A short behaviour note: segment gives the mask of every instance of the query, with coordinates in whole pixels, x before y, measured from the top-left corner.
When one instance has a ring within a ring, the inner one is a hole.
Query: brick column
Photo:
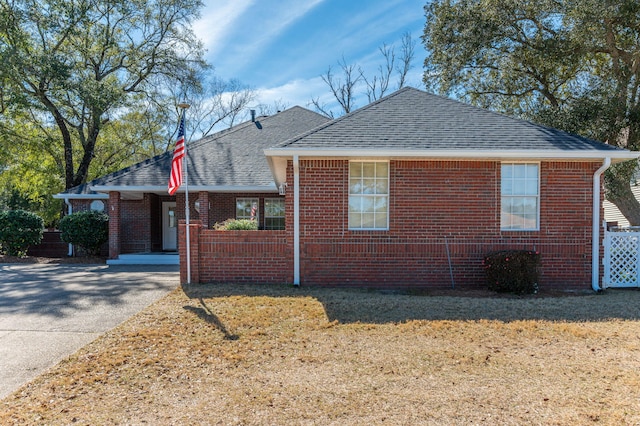
[[[191,268],[191,283],[200,283],[200,272],[199,267],[200,263],[199,258],[199,238],[202,225],[200,220],[190,220],[190,244],[191,248],[190,252]],[[186,234],[186,222],[182,219],[179,223],[178,244],[179,248],[180,266],[180,279],[181,283],[187,283],[187,267]]]
[[[198,196],[199,206],[199,218],[202,223],[202,227],[205,229],[209,228],[209,192],[199,192]]]
[[[151,233],[152,235],[151,226],[151,194],[147,193],[143,193],[143,205],[142,212],[138,212],[136,215],[136,221],[140,221],[140,225],[136,224],[136,227],[141,226],[141,236],[144,240],[144,252],[152,252],[152,240]],[[140,213],[143,216],[140,219]]]
[[[180,221],[181,220],[185,220],[185,202],[186,198],[184,193],[177,193],[175,194],[176,200],[176,208],[175,212],[176,220]]]
[[[109,221],[109,258],[114,259],[118,258],[120,251],[120,193],[113,191],[109,193],[109,205],[108,209]]]

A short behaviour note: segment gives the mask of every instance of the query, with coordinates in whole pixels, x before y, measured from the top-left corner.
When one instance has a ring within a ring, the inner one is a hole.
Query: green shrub
[[[258,230],[258,225],[257,221],[253,220],[243,219],[229,219],[221,223],[216,223],[213,228],[217,230]]]
[[[42,239],[44,226],[43,219],[34,213],[22,210],[10,210],[0,212],[0,249],[2,253],[7,255],[24,257],[29,247],[40,243]]]
[[[488,288],[493,291],[520,294],[535,294],[538,290],[538,275],[540,260],[540,256],[538,252],[526,250],[505,250],[493,252],[485,256],[483,264],[488,284]]]
[[[108,217],[105,213],[94,211],[82,211],[63,217],[60,222],[59,227],[61,234],[61,239],[65,242],[76,245],[81,248],[89,255],[98,255],[103,244],[108,241]]]

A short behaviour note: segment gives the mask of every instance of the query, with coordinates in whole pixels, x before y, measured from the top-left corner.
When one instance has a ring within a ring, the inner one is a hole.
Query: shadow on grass
[[[193,313],[197,315],[201,319],[219,329],[223,334],[225,340],[238,340],[238,336],[234,334],[229,333],[224,324],[220,320],[206,304],[202,298],[199,298],[199,301],[202,307],[183,306],[184,309]]]
[[[310,297],[321,303],[330,322],[336,320],[341,323],[386,323],[416,320],[446,320],[463,321],[494,320],[508,322],[522,320],[535,320],[577,322],[596,322],[612,320],[640,320],[640,290],[608,290],[599,294],[587,293],[576,295],[562,295],[506,296],[483,293],[471,293],[459,290],[435,294],[424,293],[416,294],[404,294],[397,292],[384,292],[361,289],[350,289],[303,287],[298,288],[286,285],[216,284],[192,284],[181,286],[188,298],[204,300],[212,298],[233,296],[299,297]]]

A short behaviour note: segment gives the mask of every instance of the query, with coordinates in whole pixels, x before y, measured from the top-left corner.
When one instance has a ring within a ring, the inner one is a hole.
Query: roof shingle
[[[273,178],[264,153],[265,149],[326,122],[326,117],[301,107],[296,106],[271,116],[258,117],[256,123],[249,121],[219,132],[188,144],[188,173],[189,185],[212,188],[217,187],[274,187]],[[98,186],[113,187],[158,187],[167,186],[173,152],[166,152],[150,159],[68,190],[64,194],[91,194],[90,188]]]
[[[415,150],[547,150],[557,151],[594,150],[615,151],[619,148],[557,130],[421,91],[414,88],[407,87],[353,112],[280,144],[276,148],[312,149]]]

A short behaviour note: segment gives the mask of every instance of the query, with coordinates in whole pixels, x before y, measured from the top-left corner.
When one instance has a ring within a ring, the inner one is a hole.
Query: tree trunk
[[[69,130],[63,116],[55,105],[47,96],[42,88],[45,84],[41,83],[34,94],[40,99],[43,104],[51,114],[59,130],[62,137],[64,150],[64,162],[65,190],[75,186],[73,183],[74,182],[73,151],[71,137]]]
[[[90,127],[88,130],[88,134],[85,145],[83,147],[84,152],[74,177],[73,186],[77,186],[86,182],[89,170],[89,167],[94,157],[95,146],[96,144],[100,128],[100,120],[95,118],[100,116],[94,112],[93,118],[90,122]]]

